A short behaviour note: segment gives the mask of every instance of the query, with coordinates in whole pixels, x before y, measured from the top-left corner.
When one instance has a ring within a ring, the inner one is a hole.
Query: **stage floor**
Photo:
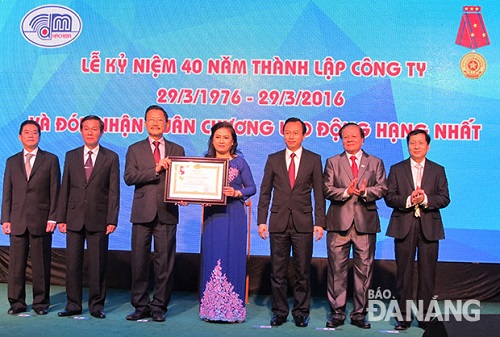
[[[125,316],[133,310],[130,304],[130,294],[128,290],[109,289],[105,310],[108,318],[102,320],[91,317],[85,302],[82,315],[75,318],[59,318],[56,313],[63,309],[66,301],[64,287],[53,286],[51,290],[51,306],[48,316],[38,316],[32,311],[15,316],[8,315],[7,285],[0,282],[0,336],[60,336],[73,337],[90,336],[94,337],[115,336],[152,336],[158,334],[178,337],[191,336],[296,336],[329,336],[333,335],[350,336],[380,336],[397,334],[393,329],[394,320],[371,322],[372,326],[371,330],[364,330],[350,325],[348,318],[346,324],[335,330],[325,330],[325,323],[329,309],[326,298],[313,297],[309,326],[305,328],[296,328],[290,316],[286,323],[279,327],[269,328],[271,313],[271,300],[269,296],[259,295],[250,295],[247,311],[247,319],[244,323],[234,324],[208,323],[198,319],[198,297],[196,293],[188,292],[174,292],[165,323],[149,322],[133,322],[125,320]],[[500,303],[481,302],[481,315],[500,315]],[[406,337],[422,336],[424,331],[416,326],[415,321],[411,328],[399,333]],[[27,303],[31,304],[31,287],[27,287]],[[88,299],[84,290],[84,302]],[[353,306],[349,302],[348,310]]]

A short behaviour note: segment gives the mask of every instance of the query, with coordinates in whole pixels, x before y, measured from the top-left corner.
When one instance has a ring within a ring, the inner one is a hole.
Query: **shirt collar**
[[[421,163],[417,163],[417,162],[410,158],[411,166],[413,168],[416,166],[414,165],[420,164],[422,168],[422,170],[425,166],[426,159],[424,158],[422,162]]]
[[[163,137],[158,140],[155,139],[149,136],[148,135],[148,139],[151,146],[154,143],[152,142],[158,141],[161,145],[165,145],[165,141]]]
[[[90,149],[85,145],[84,148],[84,155],[87,155],[90,150],[95,156],[96,154],[96,157],[99,151],[100,147],[98,144],[94,149]]]
[[[355,156],[357,161],[360,162],[363,152],[364,151],[360,150],[355,154],[351,154],[347,152],[344,152],[350,161],[350,157],[354,155]]]
[[[301,147],[295,151],[291,151],[290,149],[286,148],[286,158],[289,158],[292,153],[296,153],[295,154],[298,160],[299,158],[300,160],[303,151],[303,147]]]
[[[38,151],[38,147],[36,148],[32,151],[30,152],[25,149],[23,149],[23,156],[25,156],[29,153],[33,154],[36,157]]]

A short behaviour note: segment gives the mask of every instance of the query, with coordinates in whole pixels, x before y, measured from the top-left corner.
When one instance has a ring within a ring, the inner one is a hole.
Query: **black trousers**
[[[50,286],[51,264],[51,252],[52,234],[39,236],[33,235],[28,230],[22,235],[10,235],[9,262],[8,287],[8,298],[11,308],[27,310],[26,297],[26,269],[29,254],[31,259],[33,283],[33,299],[32,308],[35,310],[48,309],[50,302]]]
[[[132,276],[131,303],[136,310],[145,312],[150,311],[157,311],[166,312],[170,301],[172,292],[174,279],[173,274],[176,249],[176,235],[177,225],[168,224],[164,224],[156,220],[150,223],[134,223],[132,229],[132,241],[131,262]],[[154,275],[154,288],[152,300],[148,293],[150,266],[151,246],[154,238],[154,253],[153,257]]]
[[[108,243],[108,236],[104,231],[96,232],[87,231],[85,228],[79,231],[74,231],[68,230],[66,234],[66,240],[67,244],[66,253],[66,287],[67,299],[66,310],[82,310],[82,294],[84,263],[84,255],[85,240],[87,243],[88,272],[87,274],[89,291],[88,308],[90,312],[95,312],[99,310],[103,310],[106,296],[106,278]]]
[[[403,315],[406,316],[406,311],[407,301],[414,300],[413,291],[413,284],[415,256],[417,253],[418,277],[418,283],[416,300],[422,300],[425,314],[434,295],[436,270],[438,257],[439,241],[430,241],[425,238],[421,229],[421,221],[419,217],[412,218],[412,225],[409,234],[403,239],[395,239],[395,255],[397,268],[396,285],[399,307]]]
[[[288,269],[290,257],[290,249],[292,252],[292,263],[294,270],[294,276],[292,285],[294,297],[294,304],[292,310],[292,316],[308,316],[310,311],[311,295],[311,285],[310,274],[313,245],[313,232],[303,233],[297,232],[290,213],[287,229],[282,233],[270,233],[271,262],[272,266],[271,280],[272,300],[272,310],[273,314],[286,317],[289,311],[287,295],[288,283]]]

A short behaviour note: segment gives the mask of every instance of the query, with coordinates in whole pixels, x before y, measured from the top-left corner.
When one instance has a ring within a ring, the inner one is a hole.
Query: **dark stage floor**
[[[82,316],[72,318],[61,318],[56,315],[58,311],[64,309],[65,303],[64,287],[56,286],[52,287],[51,306],[47,316],[38,316],[32,311],[16,316],[8,315],[7,287],[6,283],[0,283],[0,336],[60,336],[71,337],[90,336],[94,337],[107,336],[138,336],[169,335],[178,337],[189,336],[328,336],[336,335],[343,336],[381,336],[398,334],[393,329],[394,320],[371,322],[372,326],[371,330],[363,330],[347,324],[335,330],[324,330],[328,309],[326,298],[313,298],[309,327],[305,328],[297,328],[291,320],[279,327],[272,328],[268,327],[271,314],[269,296],[251,295],[247,307],[247,320],[239,324],[206,323],[198,319],[198,302],[196,293],[186,292],[174,292],[166,322],[160,323],[151,321],[141,322],[130,322],[124,318],[132,309],[129,300],[129,292],[125,290],[109,289],[105,310],[108,318],[101,320],[90,316],[85,303]],[[488,330],[482,331],[483,324],[496,324],[494,337],[498,332],[500,313],[500,303],[482,302],[480,315],[490,319],[473,323],[474,337],[490,336]],[[424,331],[414,324],[410,329],[399,334],[407,337],[423,335]],[[461,328],[460,324],[472,324],[467,322],[454,322],[461,332],[467,330]],[[28,303],[31,303],[31,288],[28,288]],[[86,293],[83,300],[86,301]]]

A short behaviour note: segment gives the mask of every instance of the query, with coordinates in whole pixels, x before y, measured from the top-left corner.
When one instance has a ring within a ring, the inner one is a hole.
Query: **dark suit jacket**
[[[366,178],[366,198],[352,195],[345,200],[342,200],[344,192],[349,186],[351,182],[354,178],[352,172],[348,156],[344,152],[328,159],[325,166],[324,175],[324,194],[325,198],[331,201],[327,216],[327,229],[330,231],[345,231],[349,229],[354,221],[355,227],[360,233],[375,233],[380,232],[380,222],[377,209],[376,200],[381,199],[387,191],[385,171],[382,160],[363,151],[359,166],[358,177],[358,187]]]
[[[29,181],[27,180],[24,162],[23,151],[14,155],[7,159],[3,187],[2,211],[1,222],[11,222],[11,235],[20,235],[24,234],[27,228],[32,235],[42,235],[46,234],[46,226],[48,220],[57,220],[56,210],[60,181],[60,170],[58,158],[54,155],[39,148],[31,173]]]
[[[130,186],[134,184],[135,188],[130,221],[133,223],[148,223],[153,221],[158,213],[159,222],[169,224],[178,224],[178,206],[172,203],[164,203],[165,181],[166,173],[163,171],[157,175],[155,169],[156,165],[148,138],[130,145],[127,152],[124,176],[125,183]],[[170,156],[185,156],[184,148],[179,145],[166,140],[165,157]]]
[[[394,209],[392,213],[387,232],[387,235],[398,239],[402,239],[406,237],[410,231],[411,221],[414,214],[414,207],[406,208],[406,203],[407,199],[415,188],[412,175],[410,159],[407,159],[392,166],[388,178],[388,191],[385,197],[385,201],[388,206]],[[421,224],[422,230],[426,239],[431,240],[437,240],[444,239],[444,232],[440,209],[446,207],[450,202],[447,179],[444,168],[436,163],[426,159],[425,165],[422,177],[422,188],[426,193],[428,200],[428,204],[426,208],[420,207]]]
[[[325,202],[322,191],[322,170],[321,157],[316,153],[303,149],[295,183],[293,189],[291,189],[286,164],[286,151],[284,150],[275,153],[268,156],[264,171],[264,176],[261,184],[258,208],[258,224],[266,224],[267,218],[272,192],[272,203],[270,211],[269,226],[269,232],[282,232],[286,229],[290,212],[291,210],[292,215],[297,231],[302,232],[313,232],[314,226],[325,227]],[[313,219],[313,209],[311,195],[311,189],[314,189],[314,222]]]
[[[120,188],[119,159],[115,152],[100,146],[91,175],[87,183],[84,166],[84,147],[82,146],[66,153],[63,175],[58,207],[59,211],[58,222],[67,223],[67,229],[73,231],[80,231],[84,225],[87,230],[93,232],[106,231],[107,225],[117,225],[118,221]]]

